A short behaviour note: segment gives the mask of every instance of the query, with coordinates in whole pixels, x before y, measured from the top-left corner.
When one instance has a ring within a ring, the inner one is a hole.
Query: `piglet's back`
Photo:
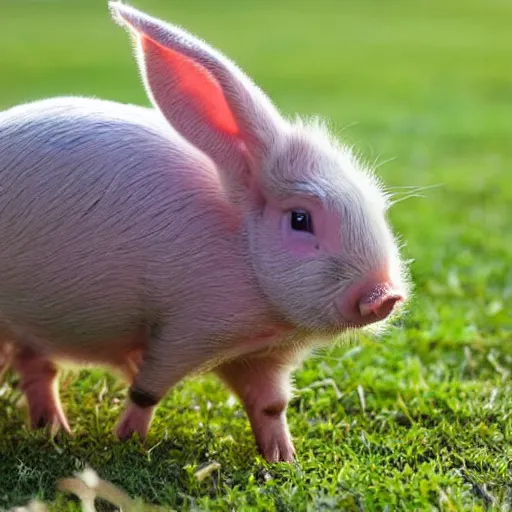
[[[103,101],[74,98],[59,98],[25,105],[0,113],[0,322],[31,330],[53,338],[56,343],[66,343],[101,337],[116,336],[133,328],[147,313],[147,268],[162,259],[173,258],[173,247],[179,248],[180,234],[183,230],[183,217],[197,210],[197,196],[215,198],[217,184],[213,164],[180,136],[153,110]],[[220,211],[214,198],[205,208]]]

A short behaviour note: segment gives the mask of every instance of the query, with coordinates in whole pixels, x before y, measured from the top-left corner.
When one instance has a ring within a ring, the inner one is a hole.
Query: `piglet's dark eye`
[[[294,231],[303,231],[313,233],[313,226],[311,216],[307,211],[296,210],[291,212],[291,226]]]

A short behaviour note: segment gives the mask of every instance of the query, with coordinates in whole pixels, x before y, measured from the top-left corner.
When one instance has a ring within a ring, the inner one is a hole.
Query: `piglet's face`
[[[301,131],[300,136],[292,136],[272,162],[267,174],[268,182],[261,210],[251,221],[250,229],[253,260],[264,291],[291,322],[317,331],[336,332],[381,322],[399,310],[406,298],[407,288],[397,245],[385,219],[386,207],[385,198],[375,180],[359,168],[355,160],[340,149],[327,144],[327,140],[312,133],[307,135]]]

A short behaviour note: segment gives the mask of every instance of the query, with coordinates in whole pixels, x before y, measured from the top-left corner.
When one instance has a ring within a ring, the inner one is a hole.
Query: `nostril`
[[[361,326],[382,320],[389,316],[395,308],[398,303],[404,300],[403,294],[395,290],[390,283],[386,282],[376,283],[364,286],[360,284],[355,285],[336,300],[338,310],[347,322],[352,324]]]
[[[361,316],[365,317],[372,314],[379,319],[383,319],[390,315],[397,303],[404,299],[400,294],[387,292],[384,296],[379,296],[373,300],[368,301],[364,299],[359,304],[359,311]]]

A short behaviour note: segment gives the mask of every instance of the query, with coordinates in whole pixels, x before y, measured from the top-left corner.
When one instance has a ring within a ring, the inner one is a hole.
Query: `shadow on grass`
[[[180,508],[187,502],[191,504],[199,497],[218,497],[224,484],[218,481],[218,474],[215,470],[203,483],[194,476],[195,471],[209,462],[216,461],[233,469],[238,468],[236,472],[242,482],[255,472],[253,463],[257,454],[249,430],[230,432],[240,440],[236,444],[230,436],[219,435],[219,430],[208,425],[166,424],[172,431],[172,437],[159,421],[154,431],[143,444],[138,438],[125,442],[119,442],[105,425],[105,432],[87,432],[82,425],[72,437],[59,433],[53,441],[45,431],[32,432],[25,427],[24,410],[12,410],[10,405],[0,401],[0,509],[23,505],[35,497],[45,502],[53,502],[58,496],[56,485],[58,479],[68,477],[88,466],[92,468],[104,479],[121,488],[133,497],[142,498],[145,502],[169,507]],[[97,510],[113,510],[107,505],[101,504]]]

